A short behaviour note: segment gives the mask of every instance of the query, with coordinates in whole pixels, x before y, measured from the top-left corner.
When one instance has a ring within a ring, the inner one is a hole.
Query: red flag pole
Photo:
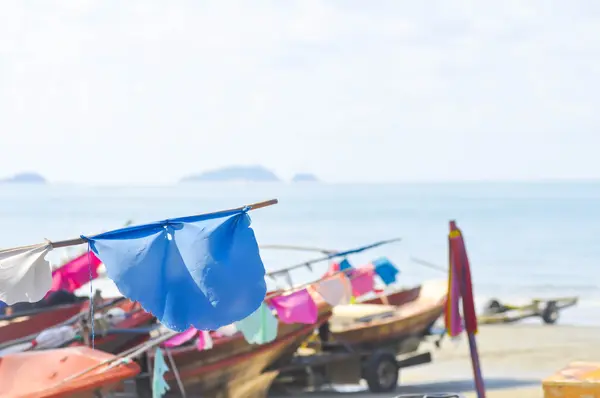
[[[477,320],[474,305],[474,301],[470,271],[470,266],[463,237],[461,232],[457,227],[455,221],[450,221],[450,227],[449,244],[450,256],[455,266],[457,275],[456,276],[459,280],[460,294],[463,306],[463,315],[465,319],[465,328],[467,333],[473,370],[475,386],[478,398],[485,398],[485,387],[481,369],[476,339],[475,335],[477,332]]]

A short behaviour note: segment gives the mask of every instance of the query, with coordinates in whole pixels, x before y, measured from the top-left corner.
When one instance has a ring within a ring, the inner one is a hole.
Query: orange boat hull
[[[107,370],[108,365],[103,365],[69,382],[62,382],[67,378],[110,359],[115,356],[85,347],[74,347],[53,350],[35,351],[10,355],[0,358],[0,398],[53,398],[68,397],[72,398],[94,397],[97,392],[107,392],[119,387],[123,380],[136,376],[141,368],[134,362],[119,365]]]

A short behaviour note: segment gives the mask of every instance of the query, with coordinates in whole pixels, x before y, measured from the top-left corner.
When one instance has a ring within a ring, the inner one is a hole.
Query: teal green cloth
[[[277,336],[278,326],[278,320],[272,313],[268,306],[262,303],[258,310],[257,310],[243,320],[236,322],[237,329],[242,332],[247,342],[251,344],[264,344],[275,340]]]
[[[157,348],[155,352],[154,361],[154,367],[152,387],[152,398],[161,398],[170,388],[164,379],[164,374],[170,370],[165,362],[164,357],[160,348]]]

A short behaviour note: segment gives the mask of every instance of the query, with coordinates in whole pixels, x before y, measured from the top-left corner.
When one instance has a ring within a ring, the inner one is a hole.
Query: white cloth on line
[[[314,289],[323,299],[326,302],[332,306],[343,305],[350,303],[352,295],[352,287],[348,278],[343,274],[338,274],[334,276],[320,281],[314,285]]]
[[[46,243],[42,244],[12,249],[0,250],[0,300],[9,305],[21,302],[37,302],[44,298],[44,297],[51,287],[52,283],[51,265],[45,258],[46,254],[52,250],[51,244]]]

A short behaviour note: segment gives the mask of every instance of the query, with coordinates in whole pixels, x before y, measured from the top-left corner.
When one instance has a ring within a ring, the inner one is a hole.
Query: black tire
[[[390,392],[394,391],[397,387],[399,376],[399,368],[394,354],[390,352],[380,351],[376,351],[364,362],[364,378],[366,381],[371,392],[376,393]]]
[[[559,315],[559,311],[556,302],[552,301],[551,301],[549,302],[548,302],[541,315],[542,319],[545,324],[554,324],[558,321]]]
[[[484,314],[489,315],[501,313],[505,311],[505,306],[501,304],[498,300],[494,299],[490,299],[486,304],[484,308]]]

